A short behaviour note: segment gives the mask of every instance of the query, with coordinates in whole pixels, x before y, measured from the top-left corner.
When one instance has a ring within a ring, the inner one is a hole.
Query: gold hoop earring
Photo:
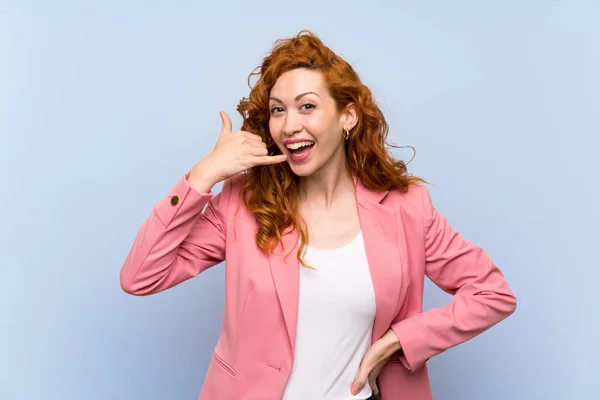
[[[349,138],[349,130],[345,129],[344,131],[343,138],[346,140],[350,139]]]

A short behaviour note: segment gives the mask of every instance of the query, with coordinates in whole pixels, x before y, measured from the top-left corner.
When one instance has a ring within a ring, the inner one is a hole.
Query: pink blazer
[[[225,308],[221,332],[200,395],[200,400],[273,400],[281,398],[292,367],[299,293],[298,235],[294,233],[284,236],[283,245],[272,255],[266,255],[255,244],[256,220],[239,199],[240,176],[225,180],[221,193],[199,193],[188,184],[186,173],[165,197],[157,203],[141,227],[121,270],[120,280],[123,290],[134,295],[150,295],[172,287],[223,261],[226,269],[226,287]],[[414,186],[408,193],[371,191],[355,178],[360,221],[376,299],[376,315],[372,334],[374,343],[391,327],[398,337],[403,349],[391,358],[378,377],[381,400],[424,400],[432,398],[426,365],[428,359],[483,332],[512,313],[516,307],[516,300],[503,275],[484,251],[453,230],[444,217],[433,207],[428,190],[423,186]],[[422,312],[424,281],[426,275],[440,288],[453,295],[451,303],[443,307]]]

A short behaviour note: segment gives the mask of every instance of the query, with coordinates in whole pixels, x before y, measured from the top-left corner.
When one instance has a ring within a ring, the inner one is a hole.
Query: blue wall
[[[128,296],[119,289],[119,270],[143,219],[183,173],[212,149],[220,130],[219,110],[225,110],[239,128],[235,105],[248,91],[246,78],[278,37],[288,37],[307,27],[356,67],[382,106],[391,126],[390,140],[418,149],[410,171],[435,183],[432,199],[459,232],[487,249],[504,272],[520,301],[516,314],[478,338],[432,359],[429,364],[436,399],[462,400],[599,399],[598,305],[600,200],[599,179],[600,41],[599,2],[543,1],[373,2],[231,2],[209,7],[198,1],[9,1],[0,4],[0,241],[2,288],[0,292],[0,400],[196,399],[219,331],[223,304],[223,269],[221,265],[171,290],[145,299]],[[444,305],[450,298],[428,282],[426,308]],[[398,150],[398,157],[411,158],[410,150]]]

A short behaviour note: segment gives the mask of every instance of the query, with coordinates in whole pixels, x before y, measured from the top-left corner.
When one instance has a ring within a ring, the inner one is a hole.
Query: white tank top
[[[301,266],[298,315],[294,359],[292,370],[283,395],[282,400],[344,400],[367,399],[373,393],[368,382],[358,396],[353,396],[350,391],[351,385],[357,375],[360,363],[371,342],[372,329],[376,311],[375,297],[361,232],[353,241],[342,248],[327,250],[308,247],[305,258],[306,262],[318,270],[310,270]]]

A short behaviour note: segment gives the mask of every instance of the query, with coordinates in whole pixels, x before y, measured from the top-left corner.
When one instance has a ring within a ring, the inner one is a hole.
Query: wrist
[[[211,172],[210,166],[210,162],[205,159],[201,161],[193,167],[189,174],[187,178],[189,184],[196,190],[201,193],[207,193],[211,191],[213,186],[220,180]]]
[[[386,333],[384,336],[385,342],[386,353],[390,355],[390,356],[394,354],[402,349],[402,346],[397,336],[394,331],[390,328]]]

